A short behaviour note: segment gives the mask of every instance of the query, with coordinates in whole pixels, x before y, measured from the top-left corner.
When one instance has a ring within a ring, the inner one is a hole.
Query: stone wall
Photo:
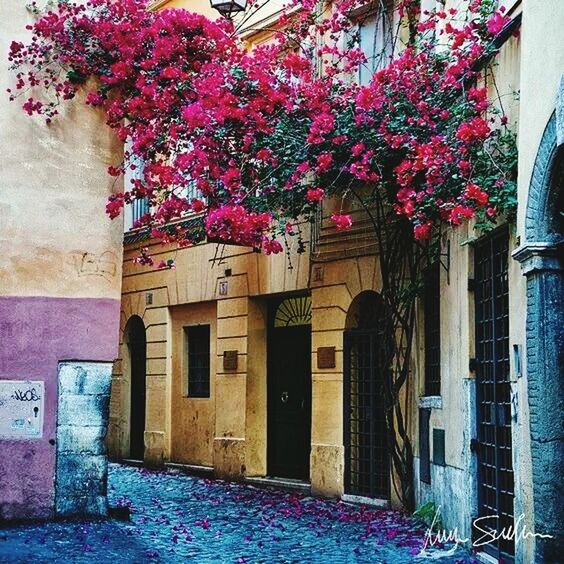
[[[59,364],[58,393],[58,407],[56,460],[55,503],[57,516],[63,517],[80,515],[103,516],[107,515],[107,464],[105,438],[107,430],[112,363],[89,363],[71,362]]]

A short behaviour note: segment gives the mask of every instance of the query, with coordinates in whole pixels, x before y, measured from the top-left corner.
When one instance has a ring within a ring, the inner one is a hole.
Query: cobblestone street
[[[242,485],[191,477],[177,472],[157,472],[111,464],[109,476],[109,499],[112,506],[130,506],[132,514],[130,522],[116,521],[81,523],[56,523],[17,526],[0,531],[0,562],[143,562],[150,561],[173,562],[231,562],[235,563],[268,562],[369,562],[404,563],[440,557],[442,562],[472,562],[460,548],[452,557],[437,550],[425,557],[419,553],[424,537],[424,528],[400,512],[372,510],[342,503]]]

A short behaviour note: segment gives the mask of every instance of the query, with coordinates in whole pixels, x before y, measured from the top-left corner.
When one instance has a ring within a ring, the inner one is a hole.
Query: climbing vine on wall
[[[28,27],[33,35],[30,43],[12,42],[9,55],[18,79],[11,98],[27,97],[22,106],[30,115],[41,114],[49,122],[57,115],[60,102],[73,98],[88,78],[95,78],[85,103],[105,108],[108,123],[123,141],[131,140],[122,166],[108,171],[116,176],[128,169],[144,169],[127,191],[112,196],[106,208],[112,218],[119,214],[124,203],[147,197],[152,207],[139,223],[152,227],[154,236],[189,244],[191,236],[186,228],[165,229],[170,220],[198,211],[208,235],[275,253],[283,249],[278,240],[292,230],[291,224],[301,217],[311,217],[324,197],[346,194],[350,187],[365,183],[376,185],[398,214],[410,221],[415,239],[428,239],[438,221],[456,225],[475,216],[482,227],[515,209],[515,147],[506,119],[488,98],[487,89],[476,84],[477,70],[497,49],[494,39],[508,21],[500,12],[493,12],[493,0],[473,0],[465,14],[438,12],[420,14],[415,0],[402,0],[395,10],[411,32],[402,46],[396,36],[369,84],[361,85],[351,78],[367,60],[360,47],[353,12],[367,2],[348,0],[335,1],[323,12],[317,0],[293,1],[282,19],[292,22],[274,43],[247,51],[229,21],[215,21],[181,10],[147,11],[143,0],[92,0],[83,5],[61,0]],[[334,222],[339,231],[351,228],[351,216],[335,213]]]

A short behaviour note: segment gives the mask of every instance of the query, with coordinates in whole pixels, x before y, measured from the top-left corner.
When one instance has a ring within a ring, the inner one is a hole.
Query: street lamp
[[[210,0],[211,6],[215,9],[224,17],[231,19],[233,15],[237,13],[244,12],[247,4],[247,0]]]

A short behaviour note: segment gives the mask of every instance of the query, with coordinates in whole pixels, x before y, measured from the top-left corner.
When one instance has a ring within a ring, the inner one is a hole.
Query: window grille
[[[482,527],[489,529],[495,541],[483,548],[498,560],[510,561],[515,549],[514,539],[503,536],[502,532],[515,526],[514,511],[514,485],[512,442],[509,323],[509,291],[508,274],[509,234],[505,227],[482,239],[475,247],[475,334],[477,365],[476,370],[477,437],[478,471],[479,480],[478,495],[478,513],[480,518],[495,515],[496,519],[482,522]]]
[[[424,310],[425,372],[425,396],[436,396],[440,395],[440,386],[441,382],[440,367],[440,264],[438,261],[429,267],[424,276]]]
[[[147,197],[142,199],[138,199],[133,201],[131,205],[132,207],[132,227],[135,228],[136,226],[136,222],[143,216],[149,212],[149,202]]]

